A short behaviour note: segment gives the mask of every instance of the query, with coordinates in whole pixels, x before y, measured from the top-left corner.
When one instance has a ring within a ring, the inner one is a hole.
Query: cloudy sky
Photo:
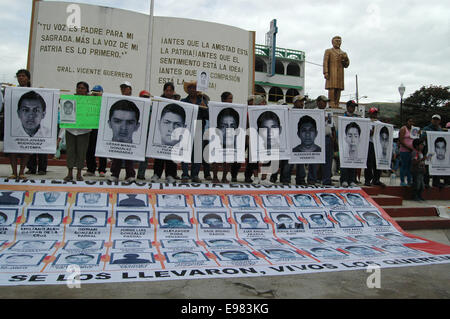
[[[398,86],[403,82],[406,88],[405,98],[422,86],[435,85],[450,86],[450,2],[441,0],[421,1],[417,0],[399,1],[375,0],[370,1],[358,0],[305,0],[301,1],[287,0],[270,1],[266,0],[192,0],[188,1],[170,0],[155,0],[154,12],[155,16],[167,16],[196,19],[226,24],[256,32],[256,44],[264,44],[270,21],[276,18],[278,27],[277,47],[299,50],[306,52],[305,93],[313,98],[321,94],[326,94],[321,67],[316,65],[322,63],[324,49],[331,47],[331,38],[339,34],[343,40],[341,48],[346,51],[350,59],[350,65],[345,74],[346,89],[342,93],[341,101],[355,97],[356,85],[355,76],[358,75],[359,97],[368,96],[360,102],[396,102],[400,100]],[[0,44],[0,82],[8,82],[17,83],[14,75],[18,69],[26,67],[32,0],[0,0],[0,25],[2,32],[2,40]],[[150,7],[150,0],[85,0],[77,2],[101,5],[147,13]]]

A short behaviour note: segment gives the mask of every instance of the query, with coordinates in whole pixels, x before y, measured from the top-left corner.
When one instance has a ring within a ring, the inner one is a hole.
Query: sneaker
[[[260,184],[261,182],[260,178],[259,177],[255,177],[253,181],[253,184]]]
[[[400,186],[406,186],[408,185],[404,182],[402,182],[401,181]]]
[[[83,174],[84,177],[88,177],[95,176],[95,173],[94,173],[87,171]]]
[[[262,180],[261,179],[261,184],[264,185],[273,185],[273,184],[270,180],[266,179]]]
[[[351,182],[350,185],[350,187],[357,187],[357,184],[355,182]]]
[[[116,177],[112,176],[107,180],[114,183],[119,181],[120,180]]]
[[[341,183],[341,187],[347,188],[348,187],[348,183],[345,181]]]
[[[153,175],[150,180],[152,183],[158,183],[159,181],[159,177],[157,175]]]
[[[166,179],[166,182],[169,183],[175,183],[175,181],[176,181],[174,177],[170,176],[169,175]]]
[[[128,179],[127,177],[125,181],[127,182],[131,182],[135,181],[135,178],[133,177],[128,177]]]
[[[245,181],[245,183],[251,183],[254,181],[250,178],[246,178]]]
[[[212,180],[212,177],[209,175],[205,177],[205,180],[210,181]]]
[[[137,180],[141,181],[145,181],[145,176],[137,176],[136,179]]]
[[[36,174],[36,171],[29,170],[25,173],[28,174],[34,174],[32,175]]]
[[[201,181],[199,177],[197,176],[196,176],[192,178],[192,182],[195,183],[201,183]]]
[[[37,175],[46,175],[46,172],[44,171],[38,171]]]

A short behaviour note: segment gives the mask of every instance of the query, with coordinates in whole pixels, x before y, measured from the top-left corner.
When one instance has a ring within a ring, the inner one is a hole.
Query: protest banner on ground
[[[406,233],[360,188],[306,188],[283,185],[260,186],[229,184],[128,184],[97,182],[78,182],[57,184],[47,181],[37,184],[30,180],[23,184],[0,179],[0,285],[30,285],[73,284],[76,270],[81,284],[92,283],[124,282],[281,275],[365,269],[369,266],[398,267],[444,263],[450,263],[450,247]]]

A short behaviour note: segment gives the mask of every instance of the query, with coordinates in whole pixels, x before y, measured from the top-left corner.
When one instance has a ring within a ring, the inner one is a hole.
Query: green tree
[[[411,104],[421,106],[428,108],[441,107],[448,107],[450,104],[450,86],[443,87],[441,86],[435,86],[431,85],[428,87],[423,86],[412,94],[407,98],[404,101],[405,104]]]

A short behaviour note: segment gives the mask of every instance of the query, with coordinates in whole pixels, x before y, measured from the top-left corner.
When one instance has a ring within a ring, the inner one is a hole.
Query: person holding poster
[[[356,168],[366,168],[369,137],[369,124],[370,120],[361,118],[357,119],[353,117],[347,116],[342,117],[338,117],[340,133],[339,136],[339,151],[341,171],[341,186],[344,187],[352,186],[352,187],[356,186]],[[350,106],[354,101],[349,101]]]
[[[203,135],[205,130],[209,128],[209,122],[208,101],[204,99],[204,95],[199,93],[197,89],[197,81],[184,82],[184,89],[188,96],[180,101],[198,105],[197,120],[202,122],[202,129],[198,131],[201,132],[201,137],[196,135],[197,131],[191,132],[191,133],[194,138],[194,147],[191,158],[191,174],[189,177],[189,164],[185,162],[182,163],[182,182],[186,182],[190,179],[196,183],[202,182],[198,176],[202,163],[203,165],[205,179],[209,180],[211,179],[210,172],[210,167],[203,157],[203,150],[207,143],[206,141],[203,141]],[[198,160],[195,150],[197,149],[196,145],[201,145],[202,152],[198,152],[201,158]]]
[[[91,130],[89,129],[77,129],[67,128],[65,130],[66,146],[67,158],[66,163],[68,170],[67,176],[64,179],[64,181],[73,181],[73,168],[77,166],[77,170],[76,181],[83,181],[83,176],[82,178],[81,172],[84,166],[85,162],[86,155],[89,143],[89,139]],[[89,87],[88,83],[81,81],[76,84],[76,91],[75,95],[88,95],[89,91]]]
[[[154,161],[154,174],[151,178],[151,182],[157,182],[162,176],[163,172],[165,168],[165,173],[166,179],[168,183],[174,183],[177,175],[177,164],[170,160],[166,160],[155,158]],[[167,99],[174,99],[175,89],[173,82],[166,82],[163,87],[163,94],[160,96]],[[137,178],[143,180],[145,179],[145,169],[143,172],[140,167]],[[145,168],[148,166],[145,164]]]
[[[356,186],[356,170],[355,168],[351,168],[343,167],[342,164],[342,160],[341,162],[341,167],[340,171],[341,171],[340,183],[342,187],[346,187],[351,186],[353,187]],[[346,102],[346,111],[344,114],[345,117],[358,117],[358,115],[354,113],[358,105],[355,101],[351,100]],[[343,149],[340,144],[339,146],[340,154],[343,150]],[[340,138],[339,141],[341,140]]]
[[[381,123],[381,122],[377,120],[378,116],[378,109],[372,106],[369,110],[369,116],[371,121],[371,125],[369,145],[367,161],[367,167],[364,172],[365,182],[364,186],[369,186],[373,185],[380,186],[385,186],[385,184],[380,181],[381,174],[381,170],[377,169],[376,153],[375,152],[374,139],[375,125]],[[387,157],[387,147],[384,151]]]
[[[427,132],[442,132],[443,130],[441,126],[441,116],[438,114],[434,114],[431,119],[431,123],[424,127],[421,131],[422,131],[421,138],[426,140],[428,135]],[[437,187],[442,187],[445,185],[440,180],[444,177],[434,174],[433,173],[432,182],[432,186]],[[424,149],[424,154],[433,154],[432,149],[434,149],[433,141],[427,141],[426,145]],[[424,178],[425,187],[429,187],[430,173],[430,166],[426,166],[426,170]],[[440,163],[436,163],[437,159],[437,153],[435,153],[432,159],[431,164],[442,164]]]
[[[139,120],[140,116],[140,111],[133,101],[126,100],[119,100],[112,105],[109,111],[109,116],[108,125],[112,132],[112,140],[113,142],[133,144],[133,135],[139,128],[140,124]],[[112,160],[111,169],[111,179],[114,183],[118,181],[122,165],[122,160],[116,158]],[[133,181],[136,173],[134,169],[134,160],[125,160],[125,166],[126,174],[125,181]],[[120,87],[123,95],[131,95],[131,85],[122,84]],[[129,94],[125,93],[129,91]]]
[[[15,178],[23,179],[27,178],[24,176],[25,166],[28,163],[30,154],[14,153],[9,153],[10,164],[12,169],[12,175],[8,178],[17,179]],[[20,87],[31,87],[31,75],[29,71],[25,69],[17,70],[16,77]],[[18,158],[20,159],[19,170],[19,174],[17,171]]]
[[[450,143],[450,132],[427,132],[428,155],[430,164],[429,167],[429,174],[433,176],[433,186],[443,187],[445,184],[441,183],[441,178],[444,178],[444,182],[448,182],[448,176],[450,176],[450,158],[449,153],[447,148]]]
[[[118,182],[122,167],[123,160],[125,163],[125,180],[128,182],[134,181],[136,173],[134,167],[134,160],[141,161],[145,159],[145,149],[147,138],[147,129],[151,104],[151,99],[111,94],[103,94],[99,123],[99,130],[96,149],[96,156],[112,158],[110,182]]]

